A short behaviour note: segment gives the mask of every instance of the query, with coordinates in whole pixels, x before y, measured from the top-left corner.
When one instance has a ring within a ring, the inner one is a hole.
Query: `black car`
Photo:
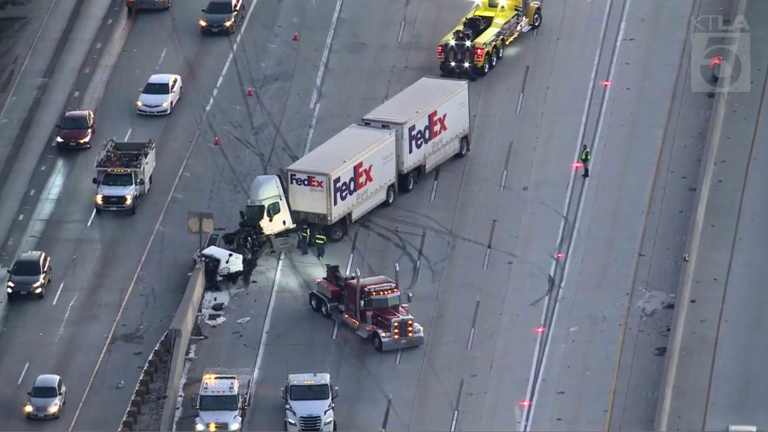
[[[17,258],[12,267],[8,270],[9,276],[7,284],[7,295],[9,300],[18,296],[28,296],[35,295],[40,299],[44,298],[46,289],[51,281],[52,266],[50,257],[42,251],[30,251],[22,254]]]
[[[245,9],[243,0],[211,0],[206,9],[201,10],[204,14],[198,22],[202,34],[216,34],[220,33],[231,34],[235,33],[239,23],[245,15]]]

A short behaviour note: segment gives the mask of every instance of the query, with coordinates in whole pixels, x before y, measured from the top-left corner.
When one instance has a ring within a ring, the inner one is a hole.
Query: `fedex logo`
[[[446,121],[447,113],[439,117],[437,109],[428,115],[428,121],[424,128],[417,130],[415,124],[409,127],[408,132],[409,154],[413,154],[414,150],[418,150],[440,136],[443,132],[447,131]]]
[[[339,201],[343,202],[351,196],[361,191],[369,184],[373,182],[372,173],[372,164],[365,168],[362,161],[355,164],[352,176],[345,181],[342,181],[340,176],[333,180],[333,198],[334,206],[337,206]]]
[[[290,173],[290,177],[289,180],[290,184],[295,185],[313,188],[324,188],[324,182],[317,179],[314,175],[309,175],[305,177],[299,177],[294,173]]]

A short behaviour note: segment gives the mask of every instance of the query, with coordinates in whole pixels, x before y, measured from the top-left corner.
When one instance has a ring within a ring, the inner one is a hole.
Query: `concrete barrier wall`
[[[168,363],[170,359],[172,348],[172,344],[169,332],[166,332],[153,350],[148,359],[137,383],[130,402],[120,426],[119,431],[132,431],[137,423],[138,417],[141,413],[145,403],[146,403],[151,383],[157,379],[156,375],[162,363]]]
[[[699,175],[699,185],[695,202],[694,211],[689,230],[686,249],[689,260],[681,273],[669,343],[666,355],[666,363],[661,385],[660,397],[654,427],[659,431],[667,431],[670,410],[678,367],[682,337],[692,290],[694,270],[696,265],[705,213],[709,196],[716,161],[715,159],[720,145],[727,100],[730,94],[726,91],[719,91],[716,95]],[[729,50],[725,54],[718,86],[720,90],[731,87],[733,77],[727,65],[734,64],[735,51]],[[736,17],[745,15],[748,0],[737,0],[731,12],[731,23]],[[692,25],[690,31],[694,31]]]
[[[169,329],[168,333],[172,348],[172,353],[170,359],[170,368],[167,388],[165,392],[165,402],[163,410],[160,431],[172,431],[179,391],[179,385],[191,334],[197,319],[197,314],[204,292],[205,284],[204,267],[199,263],[193,271],[184,296]]]

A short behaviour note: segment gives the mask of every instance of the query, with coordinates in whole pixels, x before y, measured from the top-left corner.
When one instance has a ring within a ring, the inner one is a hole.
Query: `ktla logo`
[[[693,35],[691,53],[691,80],[692,92],[751,92],[751,45],[750,28],[744,16],[738,16],[728,25],[722,16],[701,16],[693,22]],[[717,58],[721,61],[712,61]]]
[[[338,205],[339,201],[344,202],[350,197],[363,190],[368,185],[373,182],[372,173],[372,165],[370,165],[365,169],[362,161],[355,165],[352,175],[346,181],[342,181],[340,176],[333,180],[333,196],[334,206]]]
[[[443,132],[447,131],[446,121],[447,115],[446,113],[439,117],[437,110],[435,110],[427,116],[427,124],[422,128],[417,130],[416,125],[410,126],[408,130],[409,154],[412,154],[415,150],[419,150],[424,146],[440,136]]]

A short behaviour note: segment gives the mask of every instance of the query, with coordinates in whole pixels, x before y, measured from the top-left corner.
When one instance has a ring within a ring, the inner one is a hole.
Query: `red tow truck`
[[[408,302],[412,300],[412,294],[399,291],[399,266],[395,264],[396,275],[395,281],[385,276],[361,278],[358,269],[355,276],[342,276],[338,265],[326,265],[326,277],[316,280],[316,289],[309,293],[309,304],[314,311],[321,313],[323,317],[342,322],[354,329],[359,336],[370,340],[376,350],[380,352],[424,345],[425,339],[424,328],[416,322],[409,312]]]

